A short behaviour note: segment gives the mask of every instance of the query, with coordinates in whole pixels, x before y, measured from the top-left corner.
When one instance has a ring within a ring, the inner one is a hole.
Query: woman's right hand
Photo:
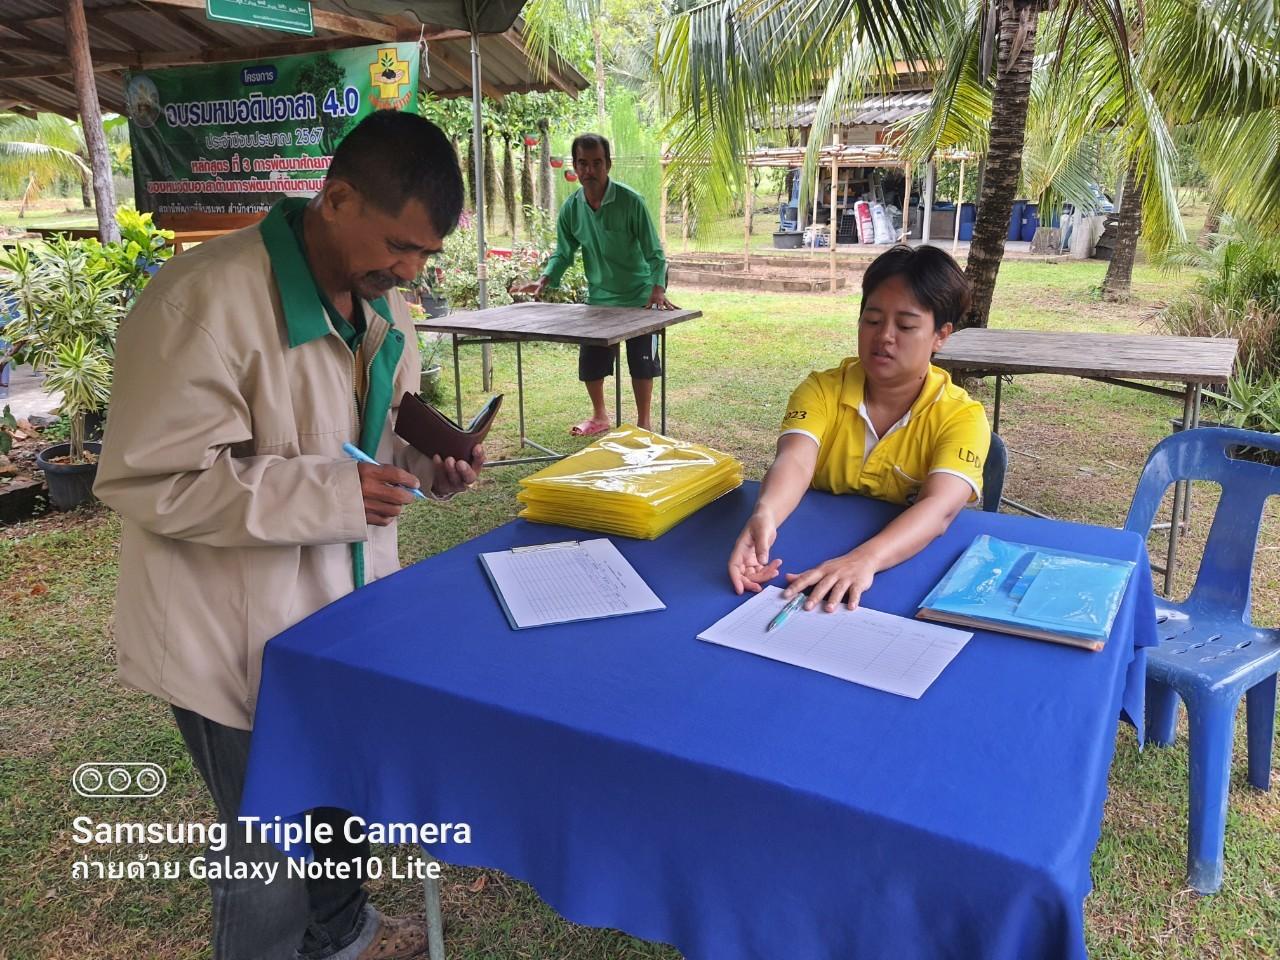
[[[741,595],[744,591],[759,592],[765,583],[777,577],[781,563],[780,557],[770,561],[769,552],[777,535],[777,525],[770,510],[758,507],[737,539],[728,562],[729,578],[737,594]]]

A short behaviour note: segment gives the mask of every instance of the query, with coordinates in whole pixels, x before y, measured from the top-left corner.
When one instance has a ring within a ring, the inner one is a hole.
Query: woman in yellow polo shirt
[[[796,507],[809,486],[838,494],[855,493],[909,506],[877,534],[845,553],[797,574],[787,573],[786,598],[812,587],[805,609],[823,605],[829,612],[845,601],[852,610],[877,573],[912,557],[943,532],[961,509],[981,496],[982,468],[991,440],[985,409],[930,362],[971,304],[970,284],[953,259],[939,248],[896,246],[875,260],[863,275],[857,358],[847,358],[836,368],[810,374],[789,398],[774,461],[764,477],[754,512],[736,541],[727,566],[735,592],[756,591],[779,574],[781,559],[768,556],[780,526]]]

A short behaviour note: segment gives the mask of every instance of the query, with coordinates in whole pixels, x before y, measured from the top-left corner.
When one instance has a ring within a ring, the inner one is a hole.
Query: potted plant
[[[443,317],[448,315],[450,310],[449,300],[441,288],[440,281],[440,268],[433,263],[429,263],[423,269],[418,278],[415,278],[415,284],[418,288],[419,302],[427,318]]]
[[[12,275],[0,281],[0,294],[10,294],[17,299],[17,316],[5,327],[12,355],[45,376],[45,390],[63,393],[62,410],[71,426],[69,441],[38,451],[36,462],[50,486],[50,500],[58,509],[70,509],[90,499],[101,444],[86,441],[86,420],[91,414],[103,414],[109,400],[116,329],[127,308],[120,291],[127,277],[100,253],[101,248],[55,235],[37,252],[20,245],[0,257],[0,267]]]
[[[439,361],[443,343],[443,335],[436,333],[421,333],[417,334],[422,366],[419,395],[429,403],[438,404],[441,398],[441,377],[442,369]]]

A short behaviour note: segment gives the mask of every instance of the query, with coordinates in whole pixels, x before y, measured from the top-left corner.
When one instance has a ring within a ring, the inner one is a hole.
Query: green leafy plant
[[[537,278],[555,248],[555,220],[541,211],[530,211],[530,238],[517,243],[508,256],[491,255],[487,258],[488,276],[488,303],[490,307],[511,304],[516,297],[527,299],[524,295],[512,295],[511,287]],[[439,278],[437,289],[449,302],[451,309],[478,309],[478,255],[475,232],[468,221],[445,240],[444,249],[436,263]],[[549,302],[586,302],[587,284],[580,256],[575,256],[573,264],[563,277],[558,288],[546,292],[544,299]]]
[[[1280,374],[1280,238],[1242,221],[1224,217],[1221,231],[1210,238],[1208,249],[1190,243],[1162,258],[1161,263],[1167,268],[1190,267],[1206,271],[1189,292],[1173,301],[1158,317],[1163,330],[1177,335],[1231,337],[1238,339],[1240,368],[1253,371],[1255,377],[1267,373]]]
[[[49,371],[45,384],[48,391],[62,391],[61,411],[70,421],[71,460],[78,461],[84,460],[85,422],[87,414],[103,410],[109,401],[112,370],[109,357],[101,347],[81,334],[72,341],[58,345],[56,361]]]
[[[475,231],[469,226],[459,226],[446,240],[438,261],[440,272],[439,290],[449,302],[451,309],[459,310],[479,309],[478,254]],[[488,276],[488,307],[501,306],[514,302],[508,288],[520,276],[518,267],[513,258],[491,255],[487,258]]]
[[[421,366],[424,371],[439,365],[443,350],[444,339],[441,334],[419,332],[417,336],[421,360]]]
[[[29,363],[46,377],[46,390],[65,392],[63,412],[71,424],[71,462],[84,462],[85,415],[104,410],[109,397],[116,330],[127,308],[119,290],[127,278],[86,241],[76,242],[56,235],[38,250],[20,244],[0,257],[0,296],[16,301],[17,314],[5,327],[5,338],[11,343],[7,356]]]
[[[556,247],[556,230],[555,217],[541,210],[530,210],[528,214],[530,239],[518,244],[514,253],[528,279],[534,279],[540,274]],[[547,302],[564,303],[585,303],[588,293],[586,277],[581,255],[575,255],[573,263],[563,276],[557,288],[547,290],[542,298]]]
[[[440,363],[445,340],[442,334],[419,332],[417,336],[421,360],[422,375],[420,385],[420,396],[426,401],[438,405],[442,396],[440,377]]]
[[[142,213],[130,207],[122,206],[117,209],[116,219],[122,237],[119,242],[104,244],[93,238],[83,241],[91,256],[121,273],[119,291],[125,306],[131,305],[158,268],[172,256],[174,232],[156,227],[152,221],[152,213]]]
[[[1229,380],[1223,393],[1206,391],[1206,396],[1218,405],[1217,418],[1224,425],[1265,432],[1280,433],[1280,374],[1270,373],[1258,373],[1247,367]]]
[[[42,438],[56,443],[69,441],[71,434],[71,422],[65,414],[61,414],[47,426],[41,429]]]

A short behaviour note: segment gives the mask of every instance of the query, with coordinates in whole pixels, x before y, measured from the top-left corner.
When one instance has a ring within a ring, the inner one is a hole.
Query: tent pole
[[[472,71],[473,145],[474,180],[476,189],[476,208],[474,212],[478,253],[477,277],[478,283],[478,307],[482,310],[488,308],[487,273],[487,253],[484,212],[485,208],[484,157],[481,75],[481,57],[478,36],[472,32],[470,42]],[[482,347],[482,389],[488,391],[492,389],[492,347],[485,343]]]

